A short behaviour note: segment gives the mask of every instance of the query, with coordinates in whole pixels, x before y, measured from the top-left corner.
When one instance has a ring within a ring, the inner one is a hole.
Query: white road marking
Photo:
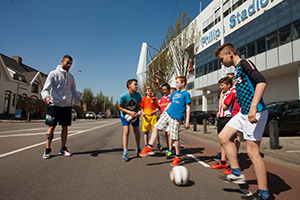
[[[45,142],[47,141],[43,142],[32,145],[19,149],[9,152],[8,153],[0,154],[0,158],[10,155],[20,152],[36,147],[47,143]],[[76,132],[73,134],[68,135],[68,137],[70,137],[86,132],[100,128],[113,124],[118,122],[119,124],[119,121],[117,121],[107,124],[99,126],[85,130]],[[59,138],[61,137],[57,138],[56,138],[52,140],[53,142],[61,139]]]
[[[285,151],[288,153],[300,153],[300,151]]]
[[[205,167],[211,168],[209,167],[211,166],[202,161],[198,158],[196,157],[192,154],[186,154],[187,156],[192,158],[198,162],[200,164]]]

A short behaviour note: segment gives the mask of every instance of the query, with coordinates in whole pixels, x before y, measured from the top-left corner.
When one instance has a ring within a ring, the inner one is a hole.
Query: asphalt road
[[[238,199],[242,195],[238,185],[230,184],[224,184],[216,179],[222,174],[216,170],[212,170],[201,161],[193,159],[192,153],[199,153],[201,148],[181,149],[184,155],[185,165],[190,174],[190,180],[187,186],[176,186],[170,180],[169,175],[171,168],[168,164],[172,162],[159,154],[150,157],[142,158],[136,158],[134,135],[131,128],[129,144],[129,150],[130,162],[122,163],[122,127],[119,119],[108,119],[106,120],[88,120],[74,121],[69,130],[68,149],[73,153],[72,157],[58,156],[60,145],[60,127],[57,127],[52,147],[52,157],[48,160],[43,160],[42,156],[45,145],[45,135],[47,128],[43,123],[6,123],[0,124],[0,199],[221,199]],[[193,144],[193,140],[187,139],[182,141],[183,145]],[[165,140],[162,136],[161,143],[165,146]],[[143,144],[143,136],[140,143]]]

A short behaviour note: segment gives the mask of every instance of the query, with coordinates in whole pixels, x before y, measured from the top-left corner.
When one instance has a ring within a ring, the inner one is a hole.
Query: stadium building
[[[192,21],[196,21],[198,30],[201,31],[201,37],[198,41],[200,46],[193,61],[194,75],[188,79],[187,88],[191,95],[192,99],[192,110],[216,111],[220,92],[218,82],[226,73],[234,71],[234,67],[228,68],[221,67],[219,60],[213,56],[215,48],[226,42],[231,42],[236,48],[240,57],[244,59],[248,59],[252,61],[267,80],[268,86],[264,95],[264,102],[269,103],[275,101],[296,99],[300,98],[300,0],[214,0]]]

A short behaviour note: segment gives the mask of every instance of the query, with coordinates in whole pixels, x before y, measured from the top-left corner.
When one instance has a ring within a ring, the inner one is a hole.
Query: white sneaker
[[[68,156],[72,156],[72,154],[68,151],[66,147],[62,148],[61,147],[59,154],[60,155]]]
[[[229,182],[237,184],[244,184],[246,183],[245,178],[246,177],[242,174],[239,176],[237,176],[231,173],[231,174],[226,175],[226,178]]]

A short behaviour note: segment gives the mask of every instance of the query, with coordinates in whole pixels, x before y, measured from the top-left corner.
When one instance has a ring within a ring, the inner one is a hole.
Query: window
[[[268,35],[267,35],[266,39],[267,45],[267,49],[269,50],[274,48],[278,46],[277,35],[277,31],[274,31],[274,32]]]
[[[187,90],[194,89],[194,82],[191,82],[187,84],[186,88]]]
[[[293,23],[293,28],[292,39],[295,40],[300,38],[300,20],[297,21]]]
[[[291,0],[291,2],[292,6],[291,4],[292,12],[292,21],[294,21],[300,19],[300,1],[298,0]]]
[[[238,54],[242,59],[246,59],[246,47],[244,46],[242,47],[237,50]]]
[[[230,14],[231,12],[231,8],[230,8],[224,12],[223,15],[224,18]]]
[[[257,54],[259,54],[265,52],[266,50],[265,37],[263,37],[257,40]]]
[[[30,112],[33,113],[36,111],[37,103],[37,99],[34,97],[32,97],[30,101]]]
[[[266,15],[265,18],[265,22],[267,26],[265,27],[266,31],[266,34],[270,33],[276,30],[277,28],[277,7],[273,7],[273,8],[267,11],[265,15]]]
[[[278,28],[279,28],[291,23],[291,14],[290,5],[290,1],[285,1],[281,2],[278,6],[276,6],[278,10],[277,17],[278,15],[278,21],[277,19],[278,24]]]
[[[32,84],[32,88],[31,92],[36,93],[38,93],[38,84],[34,83]]]
[[[291,26],[289,25],[283,28],[279,29],[279,41],[280,43],[278,44],[282,45],[285,44],[289,42],[291,42]]]
[[[16,99],[16,94],[13,94],[12,99],[12,105],[14,108]]]
[[[255,55],[256,55],[255,52],[255,42],[252,42],[248,44],[247,47],[247,58],[251,57]]]

